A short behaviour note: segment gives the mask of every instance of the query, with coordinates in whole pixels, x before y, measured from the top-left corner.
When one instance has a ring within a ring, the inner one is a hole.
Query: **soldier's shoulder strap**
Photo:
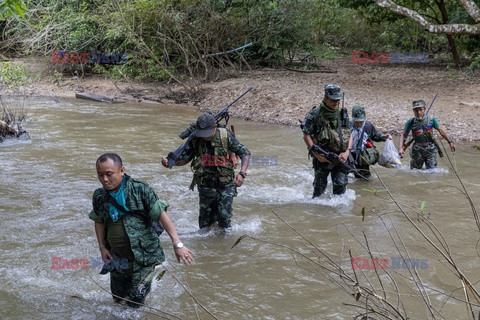
[[[230,149],[229,151],[228,140],[228,132],[226,128],[219,127],[220,136],[222,147],[230,154],[231,154]]]

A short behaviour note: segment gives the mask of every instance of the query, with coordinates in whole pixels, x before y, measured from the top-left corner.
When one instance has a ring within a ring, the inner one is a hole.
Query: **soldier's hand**
[[[100,248],[101,256],[102,260],[107,261],[109,261],[113,259],[113,257],[110,252],[105,246],[101,246]],[[109,264],[109,262],[108,262],[105,264]]]
[[[339,160],[341,163],[345,163],[348,159],[350,152],[351,151],[347,149],[346,151],[339,154]]]
[[[185,265],[188,265],[193,263],[194,261],[195,253],[184,246],[184,247],[176,249],[174,249],[175,254],[178,262],[182,262],[183,261]]]
[[[162,165],[166,168],[168,168],[168,160],[166,158],[162,158],[162,162],[161,160]]]
[[[404,157],[405,150],[404,152],[403,147],[399,148],[398,151],[401,159],[402,158]]]
[[[456,149],[454,144],[452,140],[451,142],[450,140],[449,145],[452,152],[455,152]]]
[[[244,179],[242,175],[238,174],[235,176],[234,183],[236,187],[241,187],[244,181]]]

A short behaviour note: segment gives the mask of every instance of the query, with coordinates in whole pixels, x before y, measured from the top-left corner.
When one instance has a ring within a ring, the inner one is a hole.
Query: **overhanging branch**
[[[397,4],[390,0],[376,0],[376,4],[382,8],[386,8],[394,12],[407,17],[419,24],[431,33],[442,34],[469,34],[473,35],[480,34],[480,23],[471,25],[469,24],[433,24],[427,21],[422,15],[415,11]],[[467,0],[460,0],[460,1],[470,15],[475,21],[480,22],[480,10],[473,1]]]

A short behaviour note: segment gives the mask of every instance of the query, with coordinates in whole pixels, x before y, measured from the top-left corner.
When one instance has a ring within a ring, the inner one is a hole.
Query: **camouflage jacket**
[[[192,144],[192,148],[182,153],[181,158],[187,162],[192,161],[192,169],[197,183],[201,185],[201,181],[205,179],[218,179],[225,184],[233,182],[234,168],[237,164],[237,159],[241,158],[246,155],[250,155],[250,151],[236,139],[234,135],[230,130],[222,128],[218,128],[216,133],[212,141],[206,141],[200,138],[195,139]],[[221,130],[225,130],[226,134],[226,141],[222,141]]]
[[[165,260],[163,250],[158,237],[153,228],[146,226],[144,220],[127,213],[122,217],[125,229],[130,241],[132,251],[134,255],[134,261],[135,265],[141,267],[153,264],[159,264]],[[153,189],[148,184],[130,177],[126,174],[126,181],[124,189],[126,203],[126,207],[130,210],[138,210],[142,212],[153,220],[159,220],[161,214],[168,208],[169,203],[159,200]],[[108,192],[103,188],[98,188],[93,195],[93,209],[89,214],[89,218],[96,222],[102,223],[107,231],[109,225],[112,221],[109,215],[109,209],[111,205],[108,199]],[[105,236],[105,242],[108,249],[109,247],[108,242]]]
[[[316,144],[326,151],[331,151],[338,153],[345,151],[348,146],[349,132],[349,128],[341,128],[342,136],[341,140],[338,131],[340,124],[340,117],[338,117],[336,121],[331,121],[324,119],[321,109],[324,105],[323,101],[321,104],[312,108],[303,121],[301,127],[303,132],[309,134],[315,144]]]

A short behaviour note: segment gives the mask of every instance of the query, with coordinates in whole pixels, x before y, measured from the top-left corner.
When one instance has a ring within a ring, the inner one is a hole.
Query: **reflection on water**
[[[184,242],[197,253],[197,264],[187,267],[176,263],[168,236],[161,236],[168,261],[163,265],[170,271],[154,287],[146,304],[167,313],[166,318],[194,319],[197,311],[203,319],[210,318],[191,298],[179,281],[188,286],[196,299],[219,319],[351,319],[357,310],[341,303],[355,303],[350,296],[329,281],[324,271],[285,248],[290,247],[313,259],[318,253],[299,238],[298,234],[275,216],[279,216],[348,270],[349,260],[346,248],[350,248],[355,256],[370,258],[357,240],[362,240],[364,231],[373,252],[384,258],[399,256],[391,237],[396,229],[415,258],[428,260],[428,269],[420,271],[424,282],[444,292],[450,292],[461,286],[390,199],[385,187],[410,214],[416,209],[415,222],[422,226],[422,219],[429,219],[442,231],[463,272],[475,280],[480,261],[475,248],[477,233],[470,207],[458,188],[459,184],[444,158],[439,159],[439,168],[430,172],[408,170],[408,159],[404,159],[400,170],[374,166],[376,172],[369,183],[351,178],[346,195],[334,196],[329,185],[325,195],[311,199],[313,173],[299,129],[233,120],[239,140],[255,155],[278,158],[278,166],[251,166],[245,185],[238,189],[238,196],[234,201],[234,222],[232,231],[226,235],[215,228],[205,233],[198,233],[198,194],[187,189],[193,176],[188,166],[168,170],[161,167],[160,160],[181,143],[178,134],[197,117],[197,113],[186,107],[122,104],[112,105],[73,100],[58,102],[37,99],[32,106],[37,109],[36,118],[26,126],[33,140],[0,145],[0,219],[2,257],[0,264],[0,313],[3,319],[155,319],[146,309],[130,310],[114,305],[108,292],[109,276],[100,276],[97,269],[57,270],[51,268],[51,257],[90,259],[99,257],[92,221],[88,220],[93,190],[101,186],[96,179],[94,161],[103,152],[117,152],[122,156],[127,173],[152,185],[161,198],[171,203],[170,213]],[[471,196],[478,200],[478,153],[465,146],[455,154],[453,160]],[[419,299],[406,297],[404,302],[412,318],[424,318],[425,309]],[[464,304],[450,299],[443,313],[449,320],[464,312]],[[245,238],[234,249],[230,248],[241,235],[248,235],[271,243]],[[432,293],[431,299],[443,303],[446,297]],[[406,280],[400,286],[409,286]]]

